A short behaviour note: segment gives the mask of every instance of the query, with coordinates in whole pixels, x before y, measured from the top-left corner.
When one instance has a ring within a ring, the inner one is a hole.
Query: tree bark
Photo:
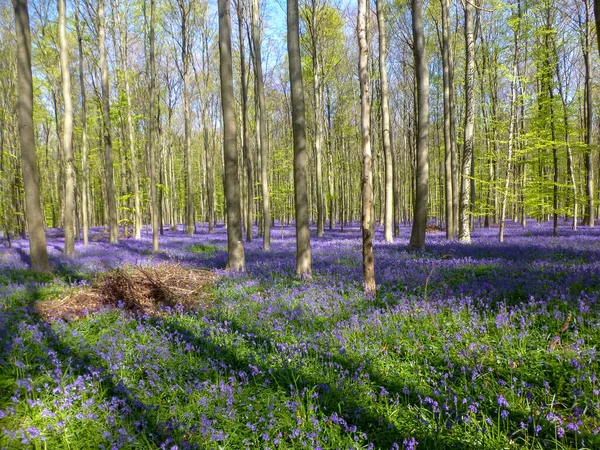
[[[391,147],[389,103],[388,81],[386,63],[387,48],[383,0],[376,0],[376,5],[379,35],[379,66],[381,82],[381,101],[382,123],[382,138],[385,162],[385,185],[384,228],[384,240],[387,242],[393,242],[393,160]]]
[[[159,229],[156,181],[156,158],[155,154],[156,120],[155,114],[156,94],[155,83],[156,85],[155,66],[155,0],[150,0],[149,44],[149,70],[150,74],[149,95],[149,107],[148,148],[148,165],[150,181],[151,217],[153,240],[153,251],[158,251],[159,248],[158,227]],[[130,121],[130,115],[127,120]]]
[[[245,50],[245,43],[243,27],[244,20],[243,17],[243,0],[237,0],[237,6],[238,27],[239,43],[240,65],[242,117],[242,154],[247,174],[246,217],[245,216],[246,234],[246,242],[252,242],[254,195],[254,181],[252,160],[249,145],[250,137],[248,123],[248,79],[246,73]]]
[[[22,165],[22,172],[25,195],[25,212],[29,236],[31,263],[33,269],[37,271],[48,272],[50,268],[46,244],[45,227],[41,206],[39,188],[39,181],[35,148],[35,134],[33,119],[33,90],[31,66],[31,44],[29,18],[27,0],[13,0],[16,30],[18,87],[17,112]]]
[[[453,69],[451,59],[450,39],[449,0],[440,0],[442,11],[442,56],[443,74],[444,128],[445,162],[445,187],[446,203],[445,207],[446,217],[446,235],[447,239],[453,239],[456,235],[456,221],[454,204],[456,198],[455,191],[458,188],[454,182],[453,158],[456,159],[456,149],[455,136],[453,131],[455,119],[452,102],[453,98]]]
[[[75,20],[79,55],[79,78],[81,101],[82,140],[81,147],[82,158],[81,165],[81,202],[83,242],[84,246],[88,245],[89,224],[88,213],[89,206],[88,187],[89,180],[88,179],[89,170],[88,161],[87,122],[87,105],[84,78],[84,72],[83,36],[82,38],[79,16],[79,3],[75,1],[76,5],[75,12],[76,16]]]
[[[218,0],[219,29],[220,70],[221,86],[221,100],[223,116],[223,145],[225,174],[225,181],[224,185],[227,207],[228,260],[227,269],[234,271],[245,271],[245,261],[244,248],[242,240],[240,201],[240,190],[238,174],[238,164],[237,133],[234,107],[235,101],[233,87],[233,76],[231,46],[231,25],[229,0]]]
[[[413,47],[415,63],[415,76],[417,87],[417,140],[416,163],[416,190],[413,222],[409,247],[417,249],[425,249],[425,236],[427,224],[428,184],[429,159],[428,152],[429,126],[429,77],[422,16],[422,0],[412,0],[412,9]]]
[[[191,36],[189,19],[191,14],[192,5],[181,0],[178,3],[181,16],[180,32],[181,44],[181,53],[184,111],[184,132],[185,136],[184,157],[184,163],[186,167],[185,185],[186,191],[186,215],[186,235],[193,236],[195,229],[195,220],[193,200],[193,167],[191,151],[191,115],[190,82]]]
[[[287,37],[289,72],[290,76],[293,132],[294,160],[294,186],[297,254],[296,259],[296,275],[301,278],[310,278],[312,271],[309,222],[309,216],[306,167],[307,167],[306,142],[305,107],[299,39],[299,15],[298,0],[287,0]]]
[[[587,147],[585,157],[586,181],[586,185],[588,200],[588,207],[586,208],[585,221],[586,225],[593,227],[595,223],[594,196],[593,146],[592,148],[593,130],[593,112],[592,89],[592,71],[591,48],[591,13],[589,0],[584,0],[585,10],[585,33],[583,47],[585,70],[585,101],[586,105],[585,128],[585,142]]]
[[[261,173],[262,206],[263,212],[263,250],[268,251],[270,248],[270,235],[271,219],[269,195],[268,170],[268,157],[267,153],[268,147],[268,136],[266,132],[266,103],[264,91],[264,85],[262,65],[261,44],[259,25],[259,19],[260,13],[258,0],[253,0],[252,15],[252,34],[254,62],[256,94],[258,107],[256,120],[257,124],[257,133],[260,157]]]
[[[373,248],[373,181],[370,124],[370,116],[371,108],[370,104],[368,59],[369,55],[369,47],[367,39],[367,0],[358,0],[358,12],[359,78],[361,98],[361,118],[362,152],[362,218],[361,222],[362,234],[363,273],[365,293],[368,297],[374,298],[376,294],[376,289]]]
[[[459,224],[459,242],[466,243],[471,243],[470,232],[470,213],[469,209],[471,196],[471,177],[472,161],[474,150],[474,112],[475,108],[474,101],[474,74],[475,70],[474,57],[475,44],[473,20],[473,5],[467,0],[464,7],[465,17],[466,66],[465,75],[465,114],[464,145],[462,161],[462,173],[460,199]]]
[[[506,210],[506,206],[512,168],[512,158],[514,138],[517,119],[516,112],[518,72],[519,39],[520,27],[520,23],[514,31],[514,47],[513,66],[511,84],[511,100],[510,107],[509,130],[507,150],[507,168],[501,205],[501,210],[499,232],[499,240],[502,244],[504,238]],[[519,0],[519,21],[521,15],[520,4]]]
[[[106,49],[105,36],[106,30],[105,7],[105,0],[98,0],[98,31],[101,77],[102,107],[103,119],[103,134],[106,182],[106,192],[108,208],[108,222],[110,233],[110,244],[118,244],[119,232],[114,178],[112,138],[112,127],[110,115],[110,101],[108,69],[108,65],[106,57]]]
[[[73,113],[71,93],[71,86],[70,71],[68,55],[69,50],[66,31],[66,0],[58,0],[58,11],[60,51],[60,64],[62,79],[62,86],[64,106],[63,143],[63,148],[65,171],[64,187],[65,191],[64,221],[63,225],[65,238],[64,249],[64,254],[68,256],[74,256],[74,245],[75,236],[74,221],[75,181],[73,146],[72,142],[73,130]]]

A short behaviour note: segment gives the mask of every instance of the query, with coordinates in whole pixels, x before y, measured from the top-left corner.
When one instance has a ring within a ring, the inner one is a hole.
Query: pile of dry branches
[[[209,288],[216,276],[213,272],[185,268],[178,264],[166,263],[153,267],[130,266],[112,269],[100,275],[91,286],[72,290],[63,298],[47,300],[37,305],[38,313],[47,320],[74,320],[108,307],[120,308],[131,312],[152,315],[165,314],[167,307],[188,310],[209,307],[211,299]]]

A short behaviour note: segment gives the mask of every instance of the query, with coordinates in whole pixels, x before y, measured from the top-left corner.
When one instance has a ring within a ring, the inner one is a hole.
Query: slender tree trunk
[[[156,120],[155,114],[156,94],[155,83],[156,85],[155,66],[155,0],[150,0],[149,44],[149,70],[150,74],[149,95],[149,113],[148,144],[148,165],[150,180],[151,218],[153,237],[153,250],[158,251],[159,245],[158,230],[159,232],[156,180],[156,158],[155,154]],[[130,121],[130,115],[127,120]]]
[[[102,101],[104,156],[105,161],[106,185],[106,193],[108,209],[108,222],[110,233],[110,244],[118,244],[119,232],[114,178],[112,138],[112,127],[110,113],[110,99],[108,69],[105,38],[106,29],[105,8],[105,0],[98,0],[98,34],[100,59],[101,81]]]
[[[271,217],[269,195],[268,170],[268,136],[266,132],[266,103],[264,91],[264,84],[262,66],[261,43],[259,25],[259,19],[260,13],[258,0],[253,0],[252,17],[252,37],[254,52],[254,64],[257,102],[258,106],[257,116],[257,133],[260,153],[262,202],[263,216],[263,250],[268,251],[270,248],[270,235]]]
[[[240,190],[238,174],[238,164],[237,133],[234,107],[235,101],[233,87],[233,76],[231,46],[231,25],[229,0],[218,0],[219,22],[220,77],[221,81],[221,100],[223,116],[223,147],[225,171],[224,170],[225,180],[224,186],[227,206],[228,261],[227,268],[233,271],[245,271],[245,262],[244,249],[242,238],[240,202]]]
[[[598,44],[598,49],[600,54],[600,0],[594,0],[594,12],[596,28],[596,32]]]
[[[315,174],[317,214],[317,236],[321,237],[324,233],[325,213],[324,209],[325,205],[323,198],[322,156],[323,138],[323,123],[324,119],[323,100],[323,90],[321,76],[321,71],[320,56],[318,51],[319,45],[319,41],[318,37],[320,25],[318,17],[318,0],[312,0],[310,5],[311,11],[311,16],[309,21],[311,41],[313,80],[313,93],[314,109],[315,131],[314,139],[315,159]]]
[[[585,27],[584,48],[585,80],[585,88],[586,116],[585,129],[586,133],[585,138],[586,146],[585,167],[587,176],[586,180],[586,184],[588,200],[588,206],[586,210],[585,221],[586,225],[593,226],[595,222],[594,217],[595,213],[594,208],[594,183],[593,160],[593,149],[592,145],[593,131],[593,113],[592,90],[592,71],[591,48],[591,13],[589,0],[584,0],[585,10]]]
[[[195,233],[195,220],[193,200],[193,166],[191,150],[191,107],[190,90],[191,36],[189,19],[191,14],[191,5],[187,5],[180,0],[179,5],[181,22],[180,26],[182,75],[183,89],[184,111],[184,132],[185,136],[184,149],[184,164],[186,169],[185,176],[185,189],[186,193],[185,200],[186,235],[191,236]]]
[[[425,249],[425,236],[427,224],[428,188],[429,159],[428,152],[429,128],[429,77],[422,16],[422,0],[412,0],[413,32],[415,68],[415,76],[417,87],[417,139],[416,162],[416,190],[414,210],[414,216],[409,247],[419,249]]]
[[[250,137],[248,123],[248,79],[246,73],[245,50],[245,42],[243,28],[244,19],[243,18],[243,0],[237,0],[237,14],[238,20],[240,64],[242,118],[242,153],[247,173],[246,217],[245,215],[246,235],[247,242],[252,242],[254,194],[254,183],[253,168],[249,145]]]
[[[75,238],[74,231],[74,220],[75,180],[73,147],[72,143],[73,129],[73,113],[71,93],[71,84],[68,54],[69,49],[66,31],[66,0],[58,0],[59,42],[60,40],[60,64],[62,79],[62,84],[64,107],[63,144],[63,150],[65,170],[64,188],[65,190],[64,223],[63,223],[65,239],[64,250],[65,255],[70,256],[74,256],[74,242]]]
[[[376,4],[379,35],[379,66],[381,82],[381,102],[382,124],[382,138],[385,162],[385,191],[384,224],[384,240],[387,242],[393,242],[393,162],[391,147],[390,128],[389,99],[388,84],[386,62],[387,49],[384,10],[382,0],[376,0]]]
[[[39,188],[39,180],[35,147],[35,132],[33,120],[33,90],[31,66],[31,44],[29,18],[27,0],[13,0],[16,30],[17,52],[18,92],[17,110],[22,166],[22,173],[25,196],[25,213],[29,236],[31,263],[33,270],[48,272],[50,268],[46,244],[45,227],[41,206]]]
[[[358,33],[359,55],[359,77],[361,97],[361,117],[362,151],[363,168],[362,175],[362,219],[361,223],[362,233],[363,274],[365,293],[368,297],[375,297],[376,293],[373,247],[373,182],[370,125],[370,114],[369,71],[368,67],[369,49],[367,38],[367,0],[358,0]]]
[[[517,92],[518,72],[519,39],[520,25],[518,25],[514,33],[514,48],[513,67],[511,83],[511,99],[510,108],[509,129],[507,155],[507,168],[501,205],[501,210],[499,232],[499,240],[502,244],[504,238],[506,210],[506,206],[512,168],[512,158],[514,138],[517,119]],[[520,17],[520,0],[519,1],[519,19]]]
[[[465,114],[464,145],[462,163],[462,174],[460,200],[459,241],[465,243],[470,243],[470,220],[469,207],[471,195],[471,183],[470,181],[474,148],[474,79],[475,66],[474,61],[475,45],[473,19],[473,5],[467,0],[464,7],[465,17],[466,66],[465,75]]]
[[[310,239],[307,181],[306,129],[305,122],[305,107],[299,39],[299,15],[298,0],[287,0],[287,34],[288,56],[291,92],[294,156],[294,181],[297,254],[296,259],[296,275],[301,278],[310,278],[312,270]]]
[[[446,217],[446,235],[447,239],[453,239],[456,235],[454,211],[454,190],[456,187],[453,183],[453,168],[452,164],[453,152],[455,152],[455,144],[454,137],[451,126],[451,122],[455,120],[451,105],[451,92],[453,89],[451,82],[451,73],[453,69],[451,65],[449,6],[449,0],[440,0],[442,11],[442,63],[443,67],[444,133],[445,157],[445,187],[446,203],[445,207]]]

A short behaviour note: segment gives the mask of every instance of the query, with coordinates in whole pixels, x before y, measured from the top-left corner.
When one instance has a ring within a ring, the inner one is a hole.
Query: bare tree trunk
[[[324,110],[323,105],[323,89],[321,77],[322,72],[318,49],[319,43],[319,30],[323,25],[319,23],[318,12],[318,0],[312,0],[309,7],[311,16],[307,21],[311,41],[311,45],[313,77],[313,92],[314,110],[315,130],[314,139],[315,159],[316,167],[315,174],[317,213],[317,236],[321,237],[324,233],[325,213],[325,204],[323,198],[322,155]]]
[[[451,64],[450,34],[449,29],[450,25],[449,20],[449,0],[440,0],[442,11],[442,53],[443,75],[444,125],[445,167],[445,186],[446,204],[445,208],[446,216],[446,235],[447,239],[453,239],[456,235],[454,211],[454,190],[458,188],[454,183],[452,159],[455,152],[455,137],[452,132],[451,122],[455,121],[451,103],[451,92],[453,88],[451,72],[453,71]]]
[[[257,103],[258,103],[257,120],[257,132],[261,162],[261,180],[263,219],[263,250],[268,251],[270,248],[270,236],[271,218],[269,196],[268,171],[268,137],[266,131],[266,104],[264,90],[264,84],[262,66],[261,43],[259,25],[259,19],[260,13],[258,0],[253,0],[252,15],[252,37],[254,52],[254,63]]]
[[[368,57],[369,59],[369,47],[367,39],[367,0],[358,0],[358,7],[359,76],[361,99],[361,123],[363,168],[362,175],[362,219],[361,223],[362,233],[363,274],[365,293],[368,297],[375,297],[376,293],[373,247],[373,182],[370,127],[370,116],[371,108],[370,103]]]
[[[501,205],[501,210],[499,232],[499,240],[502,244],[504,238],[506,210],[506,206],[512,168],[512,159],[513,145],[517,119],[517,110],[516,106],[517,98],[518,68],[519,40],[520,25],[520,21],[514,33],[514,52],[513,67],[511,83],[511,99],[510,108],[509,129],[507,155],[507,168]],[[520,6],[520,0],[519,1],[519,18],[521,13]]]
[[[105,35],[106,31],[105,6],[105,0],[98,0],[98,31],[101,77],[102,105],[103,121],[104,150],[106,181],[106,192],[108,208],[108,222],[110,233],[110,244],[118,244],[119,234],[114,176],[112,138],[112,127],[110,115],[110,100],[108,70],[108,65],[106,55]]]
[[[583,48],[585,68],[585,88],[586,118],[585,129],[586,133],[585,138],[586,146],[585,167],[587,175],[586,182],[588,201],[588,206],[586,210],[585,221],[586,225],[593,226],[595,222],[594,217],[595,213],[594,208],[594,184],[592,139],[593,135],[593,113],[592,90],[592,71],[591,48],[591,13],[589,0],[584,0],[585,10],[585,34]]]
[[[243,0],[237,0],[237,14],[238,20],[240,64],[242,119],[242,152],[247,174],[246,217],[245,216],[246,234],[246,238],[247,242],[252,242],[254,194],[254,183],[253,168],[249,145],[250,138],[248,124],[248,81],[246,73],[245,52],[245,42],[243,28],[244,19],[243,18]]]
[[[155,86],[156,82],[155,69],[155,0],[150,0],[149,44],[149,70],[150,74],[149,97],[149,117],[148,140],[148,165],[150,180],[151,218],[153,237],[153,250],[157,252],[159,247],[158,228],[158,211],[156,181],[156,159],[155,152],[156,120],[155,113],[156,93]],[[128,122],[131,119],[129,115]]]
[[[234,107],[235,101],[233,87],[233,76],[231,46],[231,25],[229,0],[218,0],[219,22],[220,77],[221,81],[221,100],[223,115],[223,144],[225,172],[225,181],[224,185],[227,207],[228,260],[227,269],[234,271],[245,271],[245,264],[244,248],[242,240],[240,201],[240,190],[238,174],[238,157],[236,124]]]
[[[294,184],[295,200],[296,242],[297,251],[296,260],[296,275],[301,278],[310,278],[312,270],[310,240],[307,180],[305,108],[299,38],[299,21],[298,0],[287,0],[287,34],[288,56],[291,92],[294,156]]]
[[[414,210],[414,216],[409,247],[423,250],[425,246],[425,236],[427,224],[429,156],[428,155],[429,123],[429,78],[426,49],[423,29],[422,0],[412,0],[413,31],[415,68],[415,76],[417,87],[417,143],[416,166],[416,190]]]
[[[190,82],[190,67],[191,51],[192,45],[190,28],[191,4],[181,0],[178,3],[181,21],[180,25],[182,77],[183,87],[184,113],[184,132],[185,136],[184,155],[184,164],[186,168],[185,182],[186,194],[185,202],[186,232],[187,236],[192,236],[195,231],[195,220],[193,200],[193,165],[191,151],[191,127]]]
[[[63,225],[65,238],[64,249],[64,254],[68,256],[74,256],[74,242],[75,238],[74,231],[74,215],[75,185],[74,160],[72,140],[73,132],[73,113],[71,93],[71,84],[68,54],[68,44],[66,32],[66,0],[58,0],[59,42],[60,40],[60,64],[62,79],[62,86],[64,106],[63,147],[65,174],[64,185],[65,191],[64,221]]]
[[[16,30],[17,53],[18,92],[17,109],[20,146],[21,150],[22,172],[25,195],[25,212],[29,236],[31,263],[33,270],[48,272],[50,268],[46,244],[45,227],[41,206],[39,190],[39,181],[35,148],[35,139],[33,117],[33,91],[31,65],[31,44],[29,18],[27,0],[13,0]]]
[[[381,0],[376,0],[376,4],[379,35],[379,64],[381,83],[381,101],[382,123],[382,136],[385,164],[385,185],[384,228],[384,240],[387,242],[393,242],[393,162],[391,147],[390,129],[389,98],[387,73],[386,62],[387,49],[384,10]]]
[[[467,0],[464,7],[465,17],[466,66],[465,75],[465,116],[464,145],[462,163],[462,174],[460,198],[459,241],[463,243],[470,243],[471,239],[470,237],[469,208],[471,196],[471,181],[470,183],[474,145],[474,112],[475,108],[474,101],[474,78],[475,66],[474,61],[475,45],[473,19],[473,5]]]

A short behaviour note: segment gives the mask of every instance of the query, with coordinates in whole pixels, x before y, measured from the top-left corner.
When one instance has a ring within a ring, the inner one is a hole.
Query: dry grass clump
[[[113,269],[100,275],[91,286],[72,290],[65,297],[42,302],[37,305],[38,313],[47,320],[74,320],[108,307],[118,308],[131,312],[156,316],[166,313],[167,307],[188,310],[208,308],[212,300],[209,288],[216,276],[213,272],[186,268],[178,264],[164,263],[154,267],[129,266]]]

